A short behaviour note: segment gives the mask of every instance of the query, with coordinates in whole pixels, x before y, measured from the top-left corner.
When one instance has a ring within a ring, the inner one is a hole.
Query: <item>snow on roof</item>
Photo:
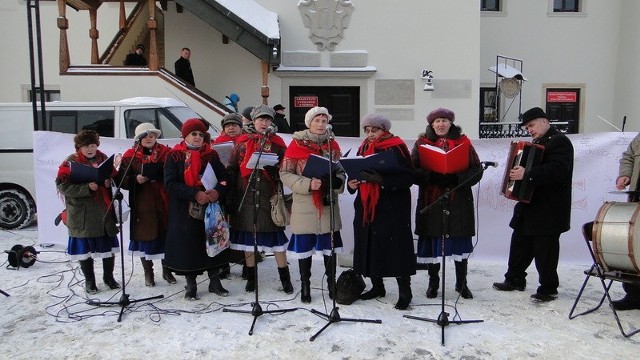
[[[241,18],[256,29],[268,37],[274,39],[280,39],[280,34],[278,20],[278,14],[270,11],[260,5],[253,0],[217,0],[218,3]]]

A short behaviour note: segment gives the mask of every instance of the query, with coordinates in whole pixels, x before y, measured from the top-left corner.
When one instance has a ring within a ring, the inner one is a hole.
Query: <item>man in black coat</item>
[[[545,302],[553,300],[557,297],[559,282],[557,272],[559,253],[559,238],[561,233],[568,231],[570,227],[571,193],[574,153],[573,146],[568,138],[551,126],[544,111],[537,106],[523,113],[521,126],[533,137],[533,143],[545,146],[541,163],[528,169],[518,165],[510,170],[510,179],[518,181],[526,179],[533,188],[533,194],[530,203],[520,202],[516,204],[510,226],[513,230],[510,247],[508,266],[504,282],[492,284],[494,288],[501,291],[525,290],[526,284],[526,270],[534,259],[539,276],[540,285],[531,297],[534,301]]]
[[[138,44],[134,52],[127,55],[125,59],[124,64],[126,66],[145,66],[147,65],[147,61],[143,55],[145,48],[143,44]]]
[[[180,78],[191,85],[195,86],[194,76],[191,67],[190,60],[190,49],[185,47],[181,51],[181,57],[174,63],[175,67],[175,74]]]
[[[285,107],[280,104],[276,104],[273,108],[275,115],[273,123],[277,126],[277,133],[287,133],[291,135],[292,131],[286,118],[285,113]]]

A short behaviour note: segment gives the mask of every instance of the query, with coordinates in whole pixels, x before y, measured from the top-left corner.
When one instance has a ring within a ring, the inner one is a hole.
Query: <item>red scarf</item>
[[[210,146],[208,143],[204,143],[200,148],[193,150],[188,148],[185,141],[182,142],[174,146],[172,150],[172,156],[175,156],[173,160],[184,161],[184,172],[183,177],[185,184],[191,187],[202,186],[200,175],[204,165],[205,166],[213,156],[218,154]]]
[[[291,170],[296,172],[299,176],[303,173],[308,157],[313,154],[327,157],[329,153],[329,144],[330,142],[331,154],[331,159],[336,162],[341,156],[341,151],[338,144],[335,140],[325,141],[321,143],[300,139],[294,139],[289,145],[285,153],[283,162],[284,166],[288,168],[291,160],[295,160],[296,168]],[[322,195],[327,186],[326,182],[323,182],[320,189],[316,190],[312,190],[312,197],[314,205],[318,212],[318,218],[321,218],[323,206]]]
[[[238,138],[238,136],[234,137],[232,137],[226,134],[227,133],[223,133],[219,135],[213,142],[215,144],[227,142],[235,142]]]
[[[247,164],[253,153],[257,151],[259,144],[265,136],[264,134],[247,133],[239,136],[236,141],[236,145],[245,144],[245,151],[240,164],[240,173],[243,178],[250,176],[252,169],[247,168]],[[285,149],[287,146],[282,138],[277,135],[273,134],[267,136],[263,149],[263,153],[271,153],[273,152],[271,148],[272,143]],[[266,177],[272,180],[271,178],[265,170],[261,170]]]
[[[379,137],[372,141],[365,139],[359,148],[357,155],[364,156],[370,155],[388,150],[393,147],[397,147],[405,157],[409,157],[409,152],[407,147],[403,140],[386,131]],[[371,183],[361,183],[359,186],[360,195],[363,208],[363,223],[370,223],[374,220],[376,207],[380,196],[380,185]]]
[[[466,135],[461,135],[458,139],[438,138],[435,140],[431,140],[426,137],[419,137],[416,141],[416,146],[419,146],[425,144],[438,147],[446,151],[448,151],[465,142],[470,142]],[[436,185],[430,185],[426,187],[424,194],[425,205],[429,205],[439,198],[443,193],[443,189]],[[455,191],[450,195],[452,200],[455,196]]]
[[[69,156],[59,167],[56,179],[56,183],[68,183],[70,180],[70,172],[71,174],[70,162],[74,162],[94,167],[98,167],[102,163],[109,157],[98,149],[95,157],[91,159],[86,158],[79,149],[75,153]],[[104,205],[105,209],[109,209],[111,202],[111,191],[104,186],[104,182],[103,184],[98,184],[98,189],[96,192],[95,200]],[[116,177],[117,172],[114,167],[112,171],[111,177]]]
[[[128,162],[132,162],[131,165],[132,174],[141,174],[142,170],[142,164],[155,163],[162,163],[163,165],[171,149],[167,146],[159,143],[157,143],[149,150],[151,150],[150,154],[145,154],[145,148],[141,146],[134,146],[126,151],[123,156],[120,169],[123,169],[123,166],[128,166]],[[168,215],[168,197],[163,182],[150,182],[149,185],[153,188],[154,192],[160,195],[161,201],[161,209],[159,209],[166,223]]]

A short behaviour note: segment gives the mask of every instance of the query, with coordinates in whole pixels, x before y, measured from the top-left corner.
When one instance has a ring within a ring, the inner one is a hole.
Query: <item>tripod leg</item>
[[[334,295],[335,272],[335,268],[333,265],[333,257],[325,255],[323,257],[327,282],[327,286],[330,299],[333,299]]]

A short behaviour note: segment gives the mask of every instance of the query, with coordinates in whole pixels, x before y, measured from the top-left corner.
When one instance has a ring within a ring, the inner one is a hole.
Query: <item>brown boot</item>
[[[177,282],[176,278],[173,275],[170,269],[163,265],[162,275],[163,279],[169,283],[170,284],[176,284]]]
[[[141,260],[144,271],[145,282],[145,286],[149,287],[153,287],[156,285],[154,279],[153,265],[153,261],[151,260],[147,260],[143,257],[142,256]]]

